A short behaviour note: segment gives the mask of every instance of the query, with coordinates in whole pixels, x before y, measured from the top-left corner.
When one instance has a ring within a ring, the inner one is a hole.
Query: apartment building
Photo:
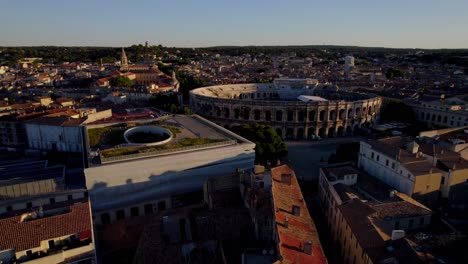
[[[408,196],[395,190],[390,186],[348,164],[341,164],[320,168],[319,189],[319,202],[329,233],[329,244],[336,252],[334,260],[338,263],[402,263],[402,255],[407,255],[395,250],[395,244],[408,246],[410,242],[404,238],[406,232],[412,232],[426,228],[430,224],[432,211]]]

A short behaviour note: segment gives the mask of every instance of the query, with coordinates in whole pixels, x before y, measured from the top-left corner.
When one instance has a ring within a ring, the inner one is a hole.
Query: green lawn
[[[113,146],[125,143],[125,138],[124,140],[123,134],[127,126],[123,125],[119,125],[115,126],[111,126],[107,127],[97,128],[88,129],[88,134],[89,144],[91,148],[95,148],[100,146],[102,144],[107,145],[111,145]],[[181,133],[180,128],[173,126],[152,124],[153,125],[159,126],[167,129],[172,132],[175,139],[177,134]]]
[[[132,154],[145,153],[156,152],[160,150],[174,149],[183,147],[203,145],[207,144],[220,142],[228,140],[226,139],[221,139],[199,138],[183,138],[176,143],[159,146],[145,147],[137,147],[117,148],[107,149],[100,152],[104,158],[108,158],[118,156],[128,155]]]

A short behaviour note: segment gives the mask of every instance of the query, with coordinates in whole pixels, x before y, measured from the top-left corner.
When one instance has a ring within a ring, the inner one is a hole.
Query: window
[[[55,204],[56,200],[55,202],[55,198],[50,198],[49,202],[50,200],[50,204]]]
[[[125,212],[122,208],[120,211],[119,209],[116,213],[116,217],[118,221],[119,220],[125,219]]]
[[[376,160],[379,161],[380,160],[380,156],[378,154]]]
[[[145,215],[152,214],[153,212],[153,205],[151,204],[145,204],[144,207]]]
[[[421,217],[419,220],[419,225],[422,226],[423,226],[425,221],[424,222],[424,217]]]
[[[386,159],[386,166],[389,166],[389,161],[390,160]]]
[[[32,208],[32,202],[28,202],[26,207],[29,209],[30,208]]]
[[[103,225],[110,224],[110,217],[109,213],[104,213],[102,214],[101,215],[101,222]]]
[[[442,186],[445,182],[445,177],[442,177],[441,180],[441,184]]]
[[[372,152],[371,155],[371,159],[374,159],[374,152]]]
[[[394,230],[398,230],[400,226],[400,225],[399,221],[396,221],[394,226]]]
[[[166,210],[166,203],[165,201],[161,201],[159,202],[158,203],[158,209],[159,211]]]
[[[49,249],[55,249],[55,241],[54,240],[50,240],[48,241]]]
[[[135,217],[139,215],[139,208],[137,207],[132,207],[131,210],[131,216]]]
[[[414,219],[410,219],[409,222],[409,228],[413,228],[414,223]]]

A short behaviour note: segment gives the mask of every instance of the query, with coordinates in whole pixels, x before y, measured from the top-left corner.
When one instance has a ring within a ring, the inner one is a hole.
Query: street
[[[285,159],[290,161],[290,164],[295,171],[297,178],[303,180],[318,180],[319,168],[326,165],[329,156],[333,153],[340,144],[350,142],[362,140],[362,137],[342,137],[340,138],[335,138],[318,141],[285,141],[288,148],[288,154]]]

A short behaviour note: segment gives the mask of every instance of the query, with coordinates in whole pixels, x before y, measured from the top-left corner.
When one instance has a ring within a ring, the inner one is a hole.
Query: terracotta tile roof
[[[272,194],[275,213],[276,227],[279,239],[278,243],[279,253],[281,255],[283,263],[327,263],[320,243],[319,236],[314,223],[310,216],[305,202],[294,172],[288,165],[283,165],[271,169],[272,177]],[[304,242],[312,242],[312,254],[306,254],[304,251]],[[293,210],[293,206],[298,206],[300,213],[294,216]],[[290,176],[290,184],[286,181],[282,182],[282,174],[289,178]],[[285,227],[286,217],[289,225]]]
[[[0,220],[1,239],[0,240],[0,251],[8,249],[15,249],[17,252],[27,250],[33,248],[40,247],[40,242],[46,240],[63,236],[75,234],[79,233],[81,238],[90,237],[92,228],[89,201],[82,203],[73,205],[69,207],[70,211],[66,213],[58,215],[40,218],[33,220],[19,223],[21,216],[17,216],[3,219]]]
[[[385,203],[367,203],[371,208],[375,210],[375,213],[371,216],[383,219],[387,219],[400,218],[420,216],[429,215],[433,213],[430,210],[405,201],[397,201],[399,202]]]

